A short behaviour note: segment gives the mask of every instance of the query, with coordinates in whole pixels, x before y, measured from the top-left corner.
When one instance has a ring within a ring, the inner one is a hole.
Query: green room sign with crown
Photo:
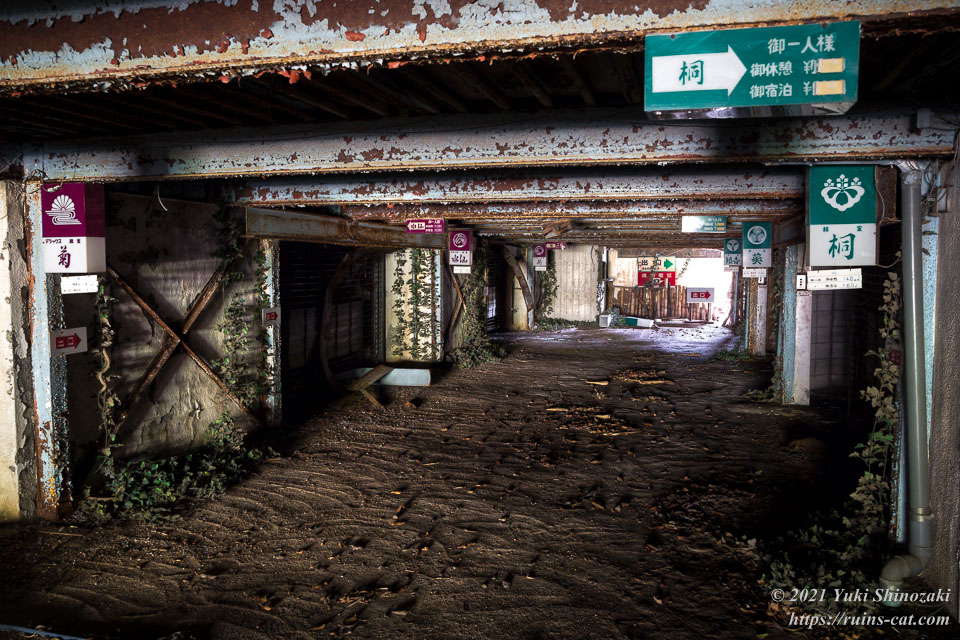
[[[811,266],[868,266],[876,264],[877,246],[877,193],[874,165],[830,165],[809,167],[807,175],[807,239]]]

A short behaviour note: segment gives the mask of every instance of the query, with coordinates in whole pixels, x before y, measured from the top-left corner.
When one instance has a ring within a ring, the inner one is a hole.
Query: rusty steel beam
[[[665,217],[676,218],[686,215],[716,215],[755,219],[776,218],[795,215],[803,211],[803,200],[798,198],[735,200],[714,199],[692,200],[565,201],[559,202],[543,201],[535,190],[529,197],[535,201],[499,204],[476,203],[454,204],[344,205],[340,210],[343,215],[358,220],[377,220],[392,223],[401,223],[409,219],[428,218],[454,219],[469,222],[477,220],[492,221],[511,221],[592,218],[618,220]]]
[[[122,3],[104,0],[98,3],[20,3],[0,10],[0,91],[86,87],[136,86],[152,81],[187,77],[232,76],[283,67],[296,74],[309,65],[322,68],[459,56],[609,46],[636,47],[646,34],[664,31],[854,19],[863,20],[865,32],[910,28],[904,19],[929,21],[956,11],[956,3],[949,0],[849,0],[842,2],[799,0],[752,1],[719,0],[618,3],[607,0],[506,0],[500,3],[426,3],[407,0],[358,1],[341,3],[289,0],[284,2],[220,0],[131,0]]]
[[[261,209],[248,207],[246,211],[246,234],[251,237],[363,247],[447,249],[446,236],[437,234],[409,234],[399,228],[377,223],[352,221],[343,218],[278,210]]]
[[[236,204],[258,206],[390,205],[407,204],[411,207],[426,204],[523,202],[524,206],[539,207],[545,212],[557,209],[556,201],[678,200],[707,198],[711,200],[804,198],[804,173],[802,168],[759,168],[755,166],[701,167],[666,168],[631,168],[571,169],[504,172],[472,172],[448,174],[377,175],[346,178],[338,176],[286,177],[247,180],[237,183],[234,194]],[[351,211],[362,211],[354,206]]]
[[[913,129],[913,113],[907,110],[866,115],[701,124],[644,122],[633,109],[582,110],[560,111],[537,115],[517,114],[475,116],[467,123],[459,116],[390,120],[370,124],[344,123],[134,136],[116,139],[100,138],[24,146],[24,166],[42,170],[49,181],[62,179],[96,181],[199,178],[357,172],[554,166],[561,165],[658,165],[688,163],[763,163],[817,161],[862,161],[870,159],[952,157],[955,132],[950,127]],[[935,117],[957,119],[957,113],[941,111]]]

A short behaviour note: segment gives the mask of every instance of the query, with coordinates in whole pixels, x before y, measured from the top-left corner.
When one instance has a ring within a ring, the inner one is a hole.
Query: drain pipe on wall
[[[921,172],[913,165],[901,166],[900,188],[901,193],[904,332],[904,364],[906,451],[905,457],[907,476],[909,526],[908,531],[908,554],[894,557],[882,569],[879,585],[889,591],[883,603],[892,607],[901,605],[897,597],[904,579],[919,574],[928,564],[933,550],[929,479],[929,466],[926,413],[924,329],[923,319],[921,233],[922,218],[921,207]]]

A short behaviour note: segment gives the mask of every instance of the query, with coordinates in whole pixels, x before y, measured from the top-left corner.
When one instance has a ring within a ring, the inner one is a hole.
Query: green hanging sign
[[[743,266],[747,268],[770,268],[772,264],[772,224],[768,222],[742,222]]]
[[[811,266],[868,266],[877,264],[877,223],[878,201],[874,165],[827,165],[809,167],[807,174],[807,239]]]
[[[724,266],[741,266],[742,264],[741,240],[737,238],[726,238],[724,245]]]

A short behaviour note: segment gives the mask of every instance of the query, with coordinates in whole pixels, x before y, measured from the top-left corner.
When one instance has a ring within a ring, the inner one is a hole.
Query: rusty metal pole
[[[72,509],[70,485],[69,428],[67,405],[67,370],[65,358],[53,356],[50,331],[64,328],[63,307],[60,292],[60,275],[46,273],[43,263],[41,229],[42,231],[41,182],[27,182],[26,186],[27,232],[31,288],[30,326],[31,338],[31,369],[33,380],[38,485],[37,500],[37,514],[41,519],[58,520]]]

